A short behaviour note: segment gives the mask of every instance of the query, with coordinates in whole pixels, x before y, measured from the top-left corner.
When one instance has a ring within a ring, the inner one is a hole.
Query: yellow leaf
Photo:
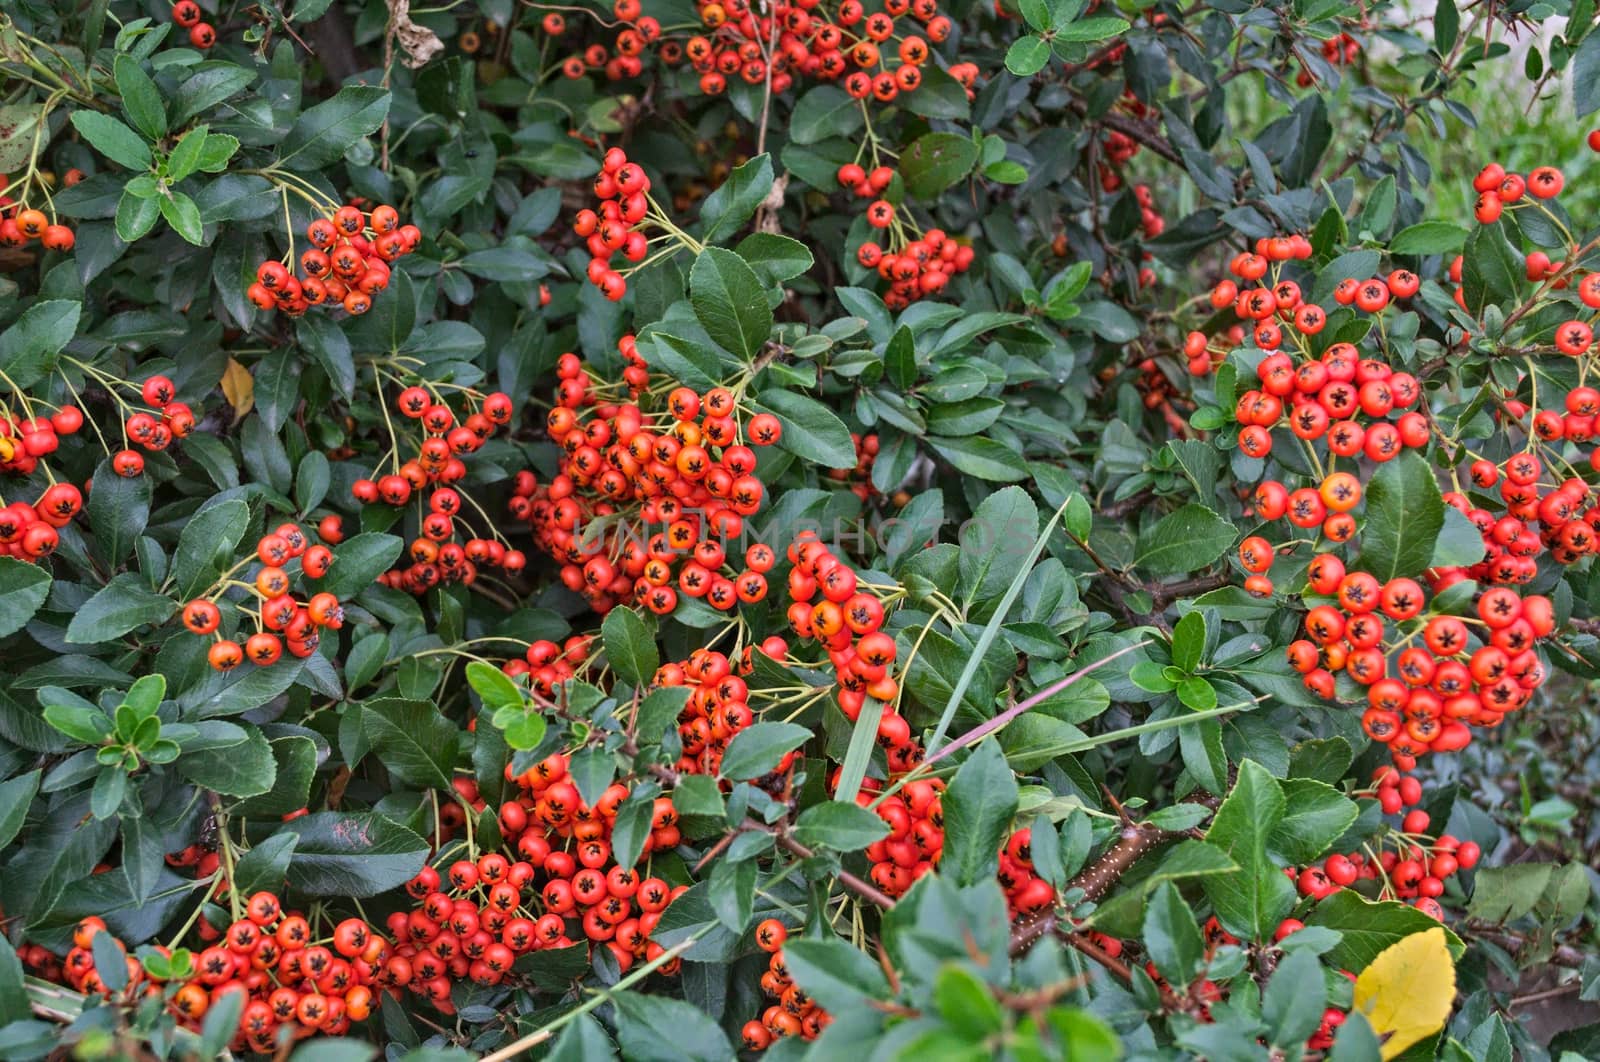
[[[1377,955],[1358,977],[1354,989],[1354,1008],[1365,1014],[1383,1044],[1381,1054],[1385,1062],[1403,1053],[1410,1046],[1442,1029],[1450,1013],[1456,990],[1455,971],[1442,926],[1403,938]]]
[[[221,380],[221,388],[226,398],[235,411],[235,420],[242,419],[253,406],[253,378],[248,369],[236,360],[230,357]]]

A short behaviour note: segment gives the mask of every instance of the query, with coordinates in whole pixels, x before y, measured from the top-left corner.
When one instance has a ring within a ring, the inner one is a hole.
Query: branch
[[[1117,842],[1097,860],[1071,880],[1063,892],[1081,889],[1086,900],[1097,901],[1143,856],[1160,845],[1181,835],[1147,824],[1129,824],[1123,830]],[[1025,952],[1043,936],[1057,930],[1058,917],[1054,907],[1040,912],[1015,926],[1011,935],[1010,952],[1015,956]]]

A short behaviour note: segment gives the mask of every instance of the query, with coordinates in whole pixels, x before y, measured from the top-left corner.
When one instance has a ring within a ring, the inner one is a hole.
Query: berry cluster
[[[891,672],[898,651],[893,636],[881,630],[885,614],[882,601],[851,567],[808,531],[787,547],[787,556],[792,566],[788,578],[788,592],[791,602],[785,615],[798,637],[817,641],[825,648],[838,680],[837,704],[845,717],[854,723],[869,696],[886,705],[878,727],[878,744],[884,748],[891,773],[907,771],[918,761],[921,751],[913,739],[909,722],[893,708],[901,688]]]
[[[700,90],[708,95],[720,94],[735,74],[751,85],[764,83],[770,76],[773,92],[784,92],[792,85],[794,74],[829,81],[842,80],[845,90],[856,99],[872,98],[885,105],[923,85],[923,68],[931,56],[930,42],[945,42],[954,27],[950,19],[938,13],[937,0],[887,0],[882,11],[868,14],[860,0],[843,0],[831,14],[819,10],[818,0],[776,5],[769,14],[757,14],[747,0],[700,0],[699,15],[709,34],[691,37],[683,52],[700,76]],[[978,70],[971,63],[953,64],[949,73],[969,86]],[[922,32],[897,35],[896,19],[909,13]]]
[[[381,574],[378,581],[389,587],[420,595],[440,584],[460,583],[471,586],[484,566],[493,567],[512,575],[521,572],[527,564],[523,551],[509,548],[500,538],[483,538],[471,534],[462,542],[455,541],[458,531],[466,526],[461,516],[463,495],[451,487],[437,487],[429,495],[427,513],[421,517],[419,534],[408,544],[406,555],[409,563]]]
[[[526,675],[535,691],[548,696],[562,683],[574,677],[590,658],[590,637],[586,635],[574,635],[558,646],[555,642],[543,639],[532,642],[527,648],[523,659],[509,659],[502,667],[502,671],[513,678]]]
[[[390,976],[439,1006],[449,1004],[450,980],[466,977],[481,985],[500,984],[518,956],[533,950],[570,947],[580,940],[608,948],[624,972],[637,961],[654,961],[665,949],[650,937],[664,909],[686,890],[614,862],[610,841],[619,805],[629,797],[628,787],[613,783],[592,807],[584,803],[568,772],[568,757],[557,752],[521,774],[506,773],[520,793],[500,806],[498,820],[506,854],[491,852],[452,861],[443,873],[427,865],[406,887],[419,906],[390,915],[387,925],[398,942]],[[652,828],[643,841],[643,854],[675,847],[680,840],[671,797],[657,797],[652,810]],[[662,965],[664,975],[677,972],[678,959]]]
[[[18,202],[9,195],[0,194],[0,245],[10,247],[22,247],[37,239],[46,250],[71,251],[75,243],[75,234],[69,226],[54,221],[42,211]],[[0,193],[9,188],[9,178],[0,173]]]
[[[941,796],[944,789],[944,780],[934,777],[908,782],[896,793],[882,800],[874,810],[890,829],[889,835],[868,847],[866,855],[870,863],[870,879],[890,896],[900,896],[917,880],[936,866],[942,854],[944,835]],[[1008,906],[1012,901],[1012,887],[1019,878],[1017,866],[1007,857],[1003,866],[1002,884],[1007,886]],[[875,780],[867,779],[857,800],[864,805],[877,798],[880,788]],[[1031,866],[1029,862],[1026,875],[1031,878]]]
[[[292,657],[307,658],[317,649],[322,629],[337,630],[343,625],[344,611],[336,595],[302,589],[303,601],[295,596],[293,562],[298,561],[299,574],[307,584],[322,578],[331,568],[335,558],[328,545],[313,545],[300,525],[288,522],[258,539],[256,550],[223,575],[208,592],[188,602],[181,612],[184,627],[198,636],[217,636],[207,653],[210,666],[219,671],[231,671],[247,659],[257,666],[268,667],[281,660],[286,647]],[[242,643],[221,633],[223,613],[219,604],[230,590],[243,589],[256,608],[237,603],[237,610],[255,621],[256,630]],[[337,542],[342,535],[340,517],[330,515],[321,522],[320,531],[325,541]],[[234,577],[258,561],[260,566],[249,583]]]
[[[585,240],[591,259],[586,272],[587,278],[611,301],[619,301],[628,289],[622,273],[612,267],[613,256],[620,252],[628,263],[642,263],[650,253],[650,241],[646,233],[652,224],[672,232],[676,231],[648,194],[652,183],[640,165],[630,162],[622,148],[612,147],[603,156],[601,172],[594,178],[592,189],[598,202],[598,210],[585,208],[577,214],[573,227],[576,234]]]
[[[188,39],[193,46],[202,50],[209,50],[216,42],[217,36],[214,28],[203,20],[203,11],[195,0],[176,0],[172,7],[172,18],[174,23],[188,31]]]
[[[141,398],[149,409],[136,409],[112,390],[113,397],[126,410],[132,409],[124,424],[125,437],[139,447],[152,452],[164,451],[175,439],[184,439],[195,430],[196,420],[192,409],[186,404],[175,400],[175,384],[164,375],[154,375],[145,380],[139,389]],[[129,447],[112,456],[113,469],[123,477],[131,478],[143,474],[144,458],[137,450]],[[121,381],[112,381],[103,374],[97,374],[97,378],[110,387]]]
[[[1380,359],[1360,358],[1358,350],[1349,343],[1335,343],[1320,358],[1308,360],[1297,366],[1289,354],[1278,350],[1262,359],[1256,371],[1262,387],[1245,392],[1237,401],[1233,415],[1243,425],[1237,437],[1241,451],[1252,457],[1264,457],[1273,450],[1272,429],[1287,426],[1295,437],[1309,444],[1325,441],[1326,452],[1336,458],[1361,457],[1380,463],[1396,458],[1404,449],[1425,446],[1431,440],[1427,416],[1412,409],[1422,397],[1421,385],[1411,373],[1397,372]],[[1277,519],[1285,515],[1302,528],[1321,523],[1326,513],[1291,502],[1286,510],[1279,513],[1279,502],[1287,500],[1290,493],[1268,483],[1258,493],[1258,504],[1265,519]]]
[[[500,429],[510,424],[516,410],[513,401],[503,392],[484,394],[470,388],[455,387],[468,403],[469,413],[462,419],[437,391],[443,384],[415,385],[404,386],[395,400],[402,417],[416,422],[422,430],[415,457],[400,462],[401,440],[390,431],[395,471],[374,478],[362,477],[352,484],[352,497],[363,504],[384,504],[397,508],[407,505],[414,493],[435,485],[417,538],[410,547],[411,567],[387,574],[387,584],[419,593],[442,581],[471,581],[478,565],[489,563],[514,573],[526,562],[521,552],[507,549],[502,542],[470,537],[465,547],[453,542],[465,497],[450,487],[466,477],[465,457],[481,448]]]
[[[794,983],[788,972],[781,949],[787,938],[787,929],[779,919],[769,918],[758,925],[754,936],[758,946],[770,955],[768,971],[761,976],[761,987],[766,996],[777,1001],[763,1012],[761,1019],[747,1022],[741,1031],[742,1046],[751,1051],[763,1051],[775,1041],[788,1037],[800,1036],[808,1042],[816,1039],[832,1020],[831,1016]]]
[[[1391,831],[1382,839],[1393,844],[1376,852],[1336,853],[1302,868],[1284,868],[1302,896],[1320,900],[1360,881],[1376,881],[1379,899],[1403,900],[1441,921],[1444,913],[1437,900],[1444,892],[1444,882],[1459,871],[1473,869],[1482,854],[1478,845],[1445,834],[1431,840],[1426,834],[1430,824],[1429,814],[1416,806],[1422,799],[1421,781],[1390,766],[1376,769],[1373,788],[1361,794],[1376,797],[1385,815],[1398,815],[1408,806],[1398,831]],[[1299,920],[1287,920],[1277,928],[1277,940],[1304,927]]]
[[[748,674],[750,668],[716,650],[700,648],[683,661],[664,664],[654,676],[654,684],[661,687],[688,689],[689,696],[678,718],[678,733],[682,750],[675,768],[682,773],[703,774],[713,777],[719,776],[722,755],[731,739],[754,722],[754,713],[749,702],[751,692],[741,673]],[[760,650],[780,662],[787,654],[787,646],[782,638],[773,635],[760,644]],[[783,774],[792,766],[796,754],[790,752],[782,758],[773,773]]]
[[[75,434],[84,425],[84,415],[77,406],[67,405],[58,408],[48,416],[25,415],[19,419],[0,409],[0,471],[27,477],[34,471],[41,460],[58,449],[61,437]]]
[[[243,993],[245,1001],[231,1043],[233,1052],[276,1053],[282,1029],[296,1040],[318,1035],[342,1035],[370,1016],[375,1004],[375,990],[384,986],[391,945],[359,918],[348,918],[334,925],[326,937],[318,938],[305,914],[283,910],[278,895],[262,890],[248,897],[241,916],[199,953],[158,948],[143,962],[129,955],[120,940],[109,938],[126,968],[113,974],[97,967],[97,936],[110,933],[102,919],[92,915],[77,924],[71,949],[61,961],[38,945],[26,945],[18,955],[45,979],[58,980],[82,994],[101,995],[126,1005],[157,995],[182,1026],[196,1032],[210,1008],[230,993]]]
[[[300,317],[312,306],[332,302],[354,316],[369,311],[374,297],[388,286],[392,262],[415,250],[422,237],[416,225],[402,224],[394,207],[381,204],[367,215],[356,205],[345,205],[309,223],[305,234],[312,245],[299,258],[300,276],[295,275],[286,259],[264,261],[257,267],[256,280],[246,291],[251,303],[265,311],[278,309],[292,317]]]
[[[660,615],[673,611],[682,593],[725,611],[764,598],[772,551],[748,553],[742,571],[728,559],[726,541],[741,536],[744,518],[757,513],[766,490],[754,473],[757,458],[751,446],[771,445],[782,435],[781,422],[767,412],[750,415],[734,392],[720,386],[702,393],[669,382],[644,393],[650,375],[639,359],[632,335],[618,343],[629,363],[622,383],[641,401],[621,403],[606,399],[618,386],[605,383],[570,352],[556,366],[561,382],[546,427],[564,453],[559,473],[547,484],[539,484],[531,472],[519,475],[509,504],[512,514],[529,522],[538,547],[562,563],[561,579],[569,589],[584,594],[599,613],[633,597]]]
[[[864,502],[869,500],[875,492],[871,482],[872,469],[880,449],[880,440],[876,434],[864,434],[852,432],[851,437],[856,455],[856,465],[849,469],[828,469],[826,475],[830,479],[848,484],[851,491]]]
[[[641,15],[641,0],[614,0],[613,15],[622,26],[613,43],[615,54],[603,44],[592,44],[580,55],[570,55],[560,64],[563,75],[571,79],[581,78],[592,70],[601,69],[609,81],[618,81],[639,75],[642,71],[641,54],[661,37],[661,25],[655,17]],[[568,29],[565,18],[558,12],[551,11],[544,16],[541,25],[544,32],[551,37],[561,37]]]
[[[1318,304],[1304,301],[1299,283],[1283,277],[1284,263],[1311,258],[1311,244],[1302,234],[1259,238],[1253,251],[1234,256],[1228,268],[1240,280],[1223,279],[1209,293],[1210,306],[1219,311],[1231,306],[1236,318],[1248,326],[1254,347],[1277,352],[1287,341],[1304,356],[1309,356],[1309,347],[1304,337],[1316,336],[1327,324],[1327,312]],[[1395,269],[1385,277],[1342,279],[1333,291],[1335,302],[1369,314],[1379,314],[1395,299],[1410,299],[1420,288],[1420,278],[1406,269]],[[1188,333],[1184,349],[1192,374],[1208,373],[1217,359],[1210,339],[1200,332]],[[1244,328],[1229,327],[1224,336],[1230,345],[1222,350],[1223,356],[1244,338]]]
[[[1318,554],[1308,568],[1308,593],[1334,599],[1312,608],[1305,618],[1306,637],[1288,646],[1288,658],[1308,689],[1329,700],[1336,695],[1335,671],[1341,671],[1365,690],[1364,730],[1405,765],[1429,751],[1456,751],[1471,742],[1470,726],[1497,726],[1505,713],[1523,707],[1546,677],[1535,643],[1554,632],[1554,613],[1549,599],[1534,594],[1524,598],[1508,587],[1493,587],[1478,596],[1475,618],[1432,611],[1430,597],[1416,580],[1401,576],[1382,583],[1368,572],[1348,571],[1336,554]],[[1436,590],[1467,577],[1463,569],[1435,572]]]
[[[936,295],[946,287],[954,275],[965,272],[975,259],[974,247],[947,236],[941,229],[933,228],[912,239],[908,234],[908,223],[900,222],[897,209],[886,200],[878,199],[868,207],[867,217],[869,224],[876,228],[891,230],[887,248],[874,241],[864,241],[857,250],[857,261],[864,267],[875,270],[881,278],[890,282],[890,289],[883,299],[890,308],[901,309],[922,297]]]
[[[31,504],[18,500],[0,508],[0,556],[7,556],[29,562],[40,562],[54,552],[60,543],[59,528],[65,527],[83,507],[83,497],[78,488],[66,483],[56,483],[45,489],[35,503]]]

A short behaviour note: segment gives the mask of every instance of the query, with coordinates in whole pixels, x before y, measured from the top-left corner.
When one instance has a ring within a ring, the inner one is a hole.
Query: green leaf
[[[1028,493],[1020,487],[1010,486],[995,492],[982,502],[960,532],[959,583],[960,599],[969,605],[994,601],[1022,577],[1042,550],[1038,511]]]
[[[641,344],[641,353],[649,364],[666,372],[683,383],[696,388],[710,388],[718,385],[725,371],[723,360],[711,349],[701,344],[661,332],[653,332],[648,343]]]
[[[278,160],[280,164],[293,162],[296,170],[313,170],[325,167],[339,160],[358,141],[376,131],[388,115],[391,95],[384,89],[368,86],[348,86],[340,90],[333,98],[302,111],[280,145]]]
[[[1019,803],[1019,788],[997,740],[986,740],[980,743],[954,776],[942,800],[945,817],[945,842],[939,870],[959,885],[971,885],[993,876],[998,867],[998,853],[1008,832]]]
[[[1443,254],[1457,252],[1463,247],[1468,235],[1467,230],[1447,222],[1439,221],[1425,221],[1400,230],[1390,241],[1389,247],[1392,254],[1423,255]]]
[[[23,966],[13,946],[5,936],[0,935],[0,1027],[19,1030],[32,1015]],[[49,1043],[47,1038],[53,1035],[52,1027],[39,1022],[43,1049],[36,1053],[41,1057],[49,1053]]]
[[[727,237],[744,224],[773,190],[774,172],[770,156],[764,153],[734,168],[724,182],[705,199],[699,215],[706,226],[702,240],[709,243]]]
[[[946,963],[939,971],[934,983],[934,1002],[939,1012],[957,1036],[968,1041],[980,1041],[1000,1031],[1004,1022],[1004,1014],[987,985],[963,965],[958,963]]]
[[[1576,117],[1581,119],[1600,109],[1600,32],[1591,31],[1585,35],[1571,61],[1572,71],[1570,82],[1573,87],[1573,100]]]
[[[20,830],[40,783],[41,771],[36,769],[0,784],[0,850],[10,844]]]
[[[179,596],[187,601],[214,584],[219,577],[233,565],[238,545],[249,526],[250,512],[248,504],[240,499],[227,499],[203,509],[188,520],[182,531],[174,554],[173,573]]]
[[[465,673],[470,687],[475,691],[488,709],[495,710],[506,708],[522,709],[527,701],[524,694],[514,681],[500,669],[482,661],[472,661],[466,665]]]
[[[1030,77],[1042,70],[1049,60],[1051,53],[1051,45],[1038,36],[1030,34],[1018,38],[1009,47],[1004,60],[1004,65],[1009,72],[1018,77]]]
[[[45,568],[10,557],[0,557],[0,638],[18,631],[31,619],[47,598],[52,582],[50,572]]]
[[[832,85],[822,84],[810,89],[797,100],[790,118],[788,133],[792,143],[809,146],[830,137],[847,137],[860,128],[864,120],[861,104],[842,89]]]
[[[1463,249],[1462,294],[1468,312],[1478,316],[1487,305],[1509,303],[1518,297],[1524,273],[1523,257],[1510,245],[1500,222],[1477,226],[1466,239]]]
[[[1460,22],[1460,15],[1453,0],[1441,0],[1434,9],[1433,24],[1433,31],[1435,50],[1442,56],[1450,56],[1458,37]]]
[[[931,199],[969,175],[979,156],[979,148],[970,137],[948,132],[929,132],[910,144],[901,156],[899,169],[909,194],[919,199]]]
[[[152,493],[152,481],[146,476],[128,478],[117,475],[108,458],[102,460],[96,469],[85,506],[85,512],[103,559],[118,565],[131,554],[138,538],[145,530],[149,516]]]
[[[1340,932],[1340,940],[1324,954],[1325,961],[1335,968],[1359,973],[1381,952],[1405,937],[1437,927],[1440,923],[1415,908],[1398,901],[1371,902],[1352,889],[1341,889],[1318,903],[1304,922],[1309,926],[1320,926]],[[1452,956],[1459,957],[1463,950],[1462,942],[1449,930],[1445,929]]]
[[[649,684],[660,665],[660,657],[650,625],[632,608],[621,606],[609,610],[602,624],[602,638],[608,660],[612,668],[623,682],[636,687]]]
[[[1169,881],[1159,885],[1149,898],[1144,923],[1144,944],[1158,970],[1171,984],[1188,984],[1193,978],[1205,953],[1205,944],[1193,913],[1175,886]]]
[[[251,818],[283,815],[306,808],[317,767],[317,743],[304,734],[286,734],[270,739],[270,745],[277,768],[276,778],[270,792],[243,801],[234,808],[236,814]]]
[[[287,877],[292,886],[312,895],[363,898],[380,894],[403,884],[421,870],[429,850],[428,843],[412,831],[376,813],[347,814],[322,812],[294,819],[278,827],[279,835],[292,834],[298,837]]]
[[[806,461],[814,462],[828,468],[848,469],[856,466],[856,451],[848,428],[828,406],[802,393],[766,387],[752,404],[757,410],[771,413],[779,419],[783,429],[778,445]]]
[[[1222,925],[1237,936],[1258,941],[1269,939],[1296,900],[1294,887],[1268,855],[1268,840],[1285,814],[1286,799],[1279,783],[1266,769],[1251,759],[1242,760],[1234,787],[1218,809],[1205,841],[1220,849],[1240,867],[1237,872],[1205,879],[1205,890]]]
[[[1027,478],[1029,474],[1026,464],[1015,450],[995,440],[982,436],[952,437],[930,436],[926,440],[932,449],[959,471],[983,480],[995,482],[1013,482]]]
[[[890,990],[881,967],[866,953],[836,938],[818,939],[807,938],[787,941],[783,952],[793,980],[824,1009],[837,1014],[845,1014],[871,1000],[887,999]]]
[[[82,302],[63,299],[36,301],[0,334],[0,372],[6,373],[14,387],[26,388],[38,382],[55,368],[58,354],[76,335],[82,309]]]
[[[173,192],[157,199],[161,215],[178,234],[189,243],[199,246],[204,244],[203,224],[198,206],[190,197],[180,192]]]
[[[447,719],[429,702],[387,696],[363,703],[363,727],[373,750],[377,752],[392,775],[408,785],[445,790],[450,788],[459,729],[456,724]]]
[[[93,110],[77,109],[71,113],[71,123],[89,144],[110,160],[126,169],[135,170],[147,170],[151,167],[152,157],[148,144],[134,130],[115,118]]]
[[[733,933],[743,933],[748,926],[752,916],[758,865],[755,859],[734,860],[725,858],[715,863],[708,877],[708,901],[722,923]]]
[[[717,247],[706,247],[696,258],[690,272],[691,303],[696,317],[711,339],[727,350],[748,362],[754,360],[768,341],[774,320],[765,288],[751,267],[733,251]]]
[[[1055,39],[1059,41],[1091,43],[1112,38],[1126,31],[1129,27],[1128,23],[1118,18],[1102,17],[1091,17],[1058,28]]]
[[[399,558],[404,547],[404,540],[394,535],[368,532],[356,535],[334,548],[334,562],[328,574],[320,581],[319,590],[331,593],[342,600],[347,600],[372,585],[379,576],[391,568]]]
[[[758,232],[745,237],[735,248],[736,253],[753,267],[767,284],[778,283],[804,275],[815,264],[811,250],[798,240],[774,233]]]
[[[1308,949],[1290,951],[1276,968],[1264,994],[1262,1006],[1262,1018],[1266,1021],[1273,1043],[1288,1048],[1300,1045],[1318,1029],[1326,1005],[1326,986],[1318,957]]]
[[[1201,662],[1207,639],[1205,615],[1197,609],[1184,615],[1174,627],[1172,639],[1172,662],[1174,667],[1187,674],[1195,672]]]
[[[1135,550],[1134,565],[1156,575],[1182,574],[1200,570],[1219,560],[1234,540],[1237,532],[1233,524],[1201,504],[1189,504],[1166,516],[1139,536]]]
[[[1380,466],[1369,482],[1366,494],[1366,524],[1362,534],[1362,550],[1356,566],[1371,573],[1381,582],[1423,571],[1429,564],[1444,521],[1444,505],[1434,472],[1425,459],[1408,449],[1394,459]]]
[[[721,764],[721,776],[733,780],[755,779],[771,772],[786,754],[799,747],[812,737],[812,731],[806,727],[791,723],[775,722],[760,722],[746,728],[734,736],[724,753]]]
[[[178,142],[168,157],[168,179],[174,183],[188,177],[199,169],[206,153],[208,138],[207,126],[202,125],[189,130]],[[234,140],[229,138],[219,138],[219,145],[224,140]],[[224,155],[221,160],[224,164],[228,156]]]
[[[841,853],[860,850],[889,834],[889,825],[877,815],[855,803],[832,800],[814,805],[802,812],[796,821],[794,832],[796,839],[807,846],[827,848]]]
[[[178,606],[169,597],[150,591],[140,576],[132,573],[123,573],[94,595],[77,610],[67,628],[65,639],[68,643],[85,644],[110,641],[143,625],[159,623],[171,616]]]
[[[206,749],[184,754],[177,762],[178,772],[196,785],[227,796],[246,797],[270,792],[277,776],[276,763],[270,744],[258,729],[249,726],[244,742],[223,747]]]
[[[114,78],[124,109],[133,125],[149,141],[157,141],[165,136],[168,128],[166,116],[159,91],[153,81],[144,71],[137,60],[126,54],[117,55],[114,65]]]
[[[298,838],[295,833],[275,833],[260,842],[235,861],[234,886],[238,893],[246,896],[261,889],[276,890],[282,887]]]
[[[117,205],[114,224],[117,235],[126,243],[131,243],[149,233],[161,216],[160,206],[155,197],[146,198],[138,196],[130,191],[124,191]]]
[[[37,101],[24,98],[18,102],[0,104],[0,171],[8,174],[25,169],[33,155],[35,134],[41,117],[47,117]]]
[[[648,995],[631,991],[615,991],[611,996],[616,1015],[617,1038],[624,1057],[639,1062],[724,1062],[735,1057],[734,1049],[719,1025],[701,1009],[685,1001],[658,994]]]
[[[909,390],[915,382],[917,375],[917,368],[914,338],[909,327],[901,325],[886,345],[884,355],[885,374],[890,383],[901,391]]]
[[[1309,778],[1293,778],[1282,781],[1281,788],[1286,800],[1285,813],[1268,840],[1269,849],[1291,865],[1305,865],[1322,856],[1356,819],[1360,812],[1355,803],[1332,786]]]

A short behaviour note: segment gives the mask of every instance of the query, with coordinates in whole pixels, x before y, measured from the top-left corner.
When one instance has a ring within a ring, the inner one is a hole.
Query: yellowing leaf
[[[1451,1011],[1456,989],[1455,972],[1444,930],[1438,927],[1408,936],[1379,953],[1358,977],[1354,989],[1354,1008],[1365,1014],[1382,1043],[1382,1058],[1387,1062],[1414,1044],[1442,1029]]]
[[[230,357],[221,380],[221,388],[226,398],[235,411],[235,420],[242,419],[253,406],[253,378],[248,369],[236,360]]]

